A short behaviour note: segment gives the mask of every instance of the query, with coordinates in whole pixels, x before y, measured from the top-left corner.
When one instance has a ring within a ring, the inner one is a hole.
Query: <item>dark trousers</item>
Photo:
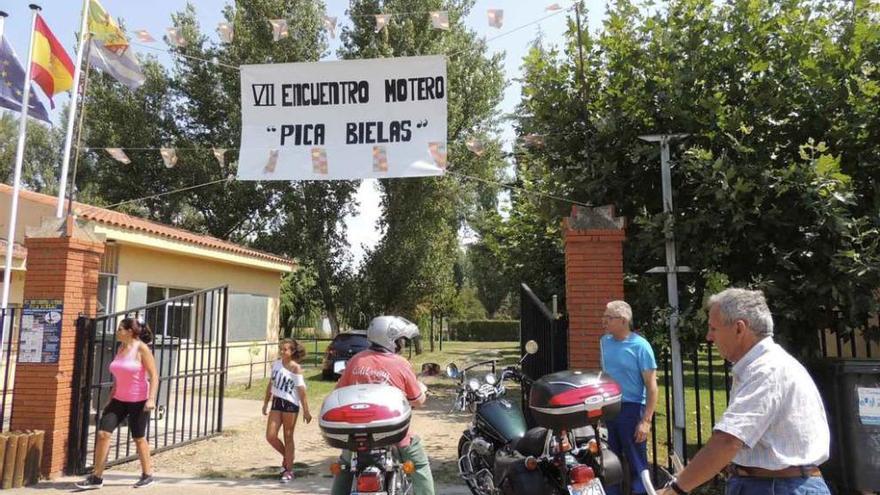
[[[626,459],[630,468],[632,493],[645,493],[646,491],[639,476],[642,470],[646,469],[648,465],[647,458],[647,442],[636,443],[634,439],[635,433],[644,413],[644,406],[639,403],[624,402],[621,406],[621,411],[615,419],[607,421],[608,439],[611,450],[620,457]],[[621,495],[622,492],[619,485],[606,488],[606,495]]]

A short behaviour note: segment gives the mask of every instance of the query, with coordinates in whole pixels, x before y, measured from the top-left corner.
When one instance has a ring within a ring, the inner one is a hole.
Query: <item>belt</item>
[[[727,476],[733,476],[759,478],[795,478],[800,477],[804,478],[813,477],[822,477],[820,469],[814,465],[802,466],[792,466],[778,470],[773,470],[756,467],[742,466],[734,464],[729,464],[725,470]]]

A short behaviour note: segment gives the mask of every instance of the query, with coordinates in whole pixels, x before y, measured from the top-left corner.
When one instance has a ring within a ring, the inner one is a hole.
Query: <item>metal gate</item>
[[[567,369],[568,365],[568,323],[566,319],[561,317],[556,317],[526,284],[521,284],[520,297],[521,308],[520,315],[520,353],[524,353],[525,343],[530,340],[534,340],[539,344],[538,353],[523,360],[522,370],[528,377],[535,379],[550,373]],[[522,408],[529,426],[535,426],[528,405],[528,387],[524,386],[522,390]]]
[[[213,436],[222,431],[223,399],[227,373],[227,286],[199,291],[152,303],[142,307],[93,319],[80,318],[77,323],[77,343],[74,370],[71,424],[67,471],[78,475],[93,468],[97,429],[104,407],[108,403],[113,380],[108,368],[118,348],[115,332],[122,319],[129,317],[141,317],[154,332],[154,340],[150,345],[155,358],[159,379],[156,409],[151,415],[147,431],[147,439],[153,451],[157,452]],[[108,466],[137,458],[136,449],[130,440],[127,425],[120,425],[112,442],[107,462]]]
[[[0,398],[0,432],[8,430],[12,413],[13,393],[18,350],[21,317],[20,310],[15,308],[0,309],[0,348],[0,386],[2,386],[2,398]]]

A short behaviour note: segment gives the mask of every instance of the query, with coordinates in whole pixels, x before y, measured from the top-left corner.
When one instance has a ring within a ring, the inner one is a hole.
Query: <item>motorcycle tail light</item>
[[[590,440],[588,443],[587,447],[590,453],[594,455],[598,455],[600,451],[598,442],[595,441],[597,440]]]
[[[569,473],[572,484],[576,484],[587,483],[594,479],[595,475],[593,470],[591,467],[584,465],[577,465],[571,469]]]
[[[365,471],[357,478],[357,488],[358,492],[378,492],[382,490],[382,486],[380,474],[379,472],[371,471]]]
[[[407,475],[412,475],[416,470],[414,463],[411,461],[405,461],[402,466],[403,471]]]
[[[532,471],[536,470],[538,467],[538,461],[535,457],[529,456],[525,458],[524,463],[527,470]]]

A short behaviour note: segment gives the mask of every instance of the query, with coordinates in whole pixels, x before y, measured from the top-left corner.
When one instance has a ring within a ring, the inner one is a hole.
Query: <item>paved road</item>
[[[254,495],[263,494],[269,491],[297,495],[330,493],[329,479],[313,478],[302,480],[295,480],[288,484],[281,484],[275,481],[248,480],[198,479],[178,475],[157,476],[157,483],[149,487],[137,490],[136,495],[165,494],[208,495]],[[74,483],[80,478],[69,477],[51,481],[44,481],[34,487],[10,490],[3,493],[36,495],[42,493],[76,493],[81,491],[75,488]],[[107,472],[104,488],[90,493],[105,495],[133,495],[131,484],[135,481],[135,477],[129,473]],[[471,493],[463,486],[437,485],[436,493],[446,495],[468,495]]]

